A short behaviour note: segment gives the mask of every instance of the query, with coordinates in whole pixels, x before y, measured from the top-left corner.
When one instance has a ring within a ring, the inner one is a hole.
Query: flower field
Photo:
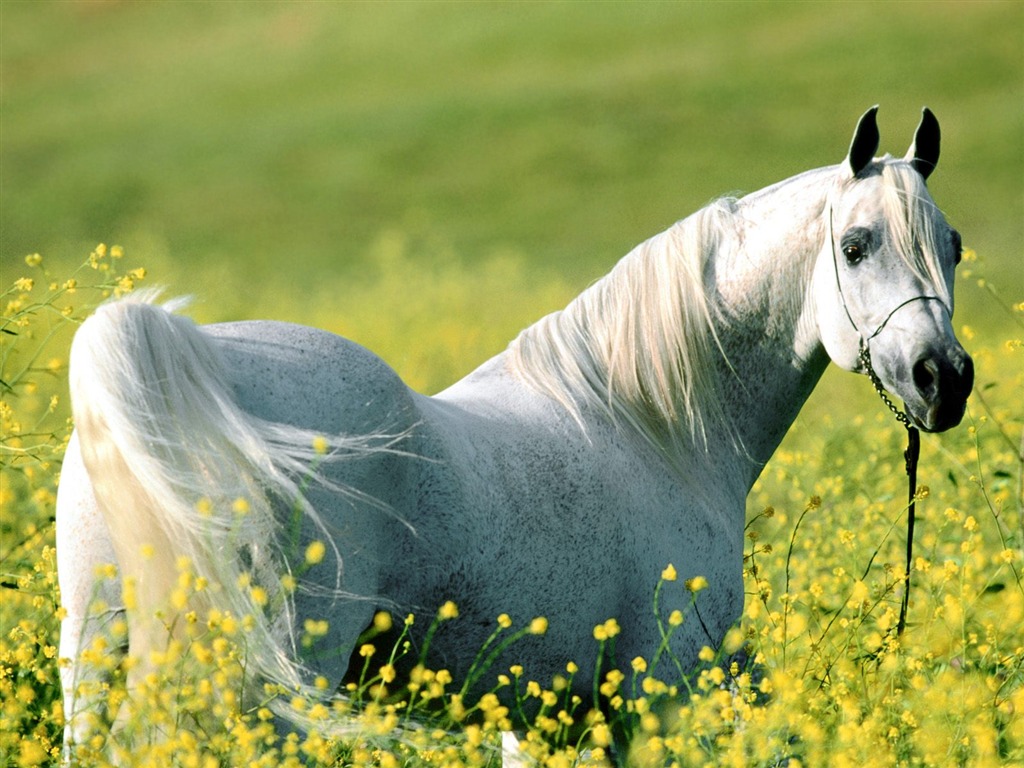
[[[678,670],[668,653],[625,661],[633,673],[580,669],[568,658],[564,676],[534,681],[528,668],[487,669],[494,690],[473,702],[445,671],[416,665],[408,679],[396,676],[396,662],[409,651],[400,638],[393,647],[362,646],[363,675],[339,696],[244,690],[246,616],[190,615],[186,639],[172,643],[144,684],[129,697],[123,687],[123,668],[110,669],[114,682],[101,693],[120,724],[110,737],[97,712],[95,736],[76,746],[76,765],[203,766],[498,765],[501,730],[526,727],[522,749],[545,765],[606,765],[613,732],[633,735],[628,760],[636,765],[821,766],[1001,766],[1024,762],[1024,517],[1022,513],[1024,304],[1007,302],[977,274],[970,251],[960,278],[1006,318],[1003,334],[980,340],[968,326],[959,330],[978,367],[977,385],[963,426],[945,435],[923,439],[909,618],[902,637],[895,631],[904,581],[906,483],[902,465],[903,432],[862,380],[847,377],[838,385],[865,390],[856,412],[805,411],[749,496],[745,568],[747,598],[744,616],[719,649],[705,648],[699,670]],[[105,295],[131,290],[144,275],[118,248],[99,246],[74,275],[50,275],[46,258],[30,254],[3,296],[3,499],[0,640],[0,766],[57,765],[61,752],[62,714],[57,646],[61,609],[54,564],[54,501],[62,451],[70,432],[64,396],[68,340],[77,322]],[[496,616],[492,640],[479,654],[482,669],[493,650],[547,629],[543,617],[510,617]],[[458,621],[458,606],[448,602],[432,617],[378,616],[374,626],[383,632],[395,623]],[[602,711],[587,711],[568,692],[568,682],[591,677]],[[612,656],[618,626],[612,618],[593,629],[595,641]],[[310,725],[300,735],[275,727],[284,706]],[[84,649],[85,663],[101,669],[112,664],[107,645]],[[180,601],[205,587],[181,562]],[[679,588],[671,564],[650,563],[662,573],[661,588]],[[687,618],[677,612],[662,617],[666,635]],[[705,584],[697,578],[684,586],[698,602]],[[314,564],[323,553],[312,546],[306,559]],[[305,630],[312,637],[320,630],[312,616]],[[113,566],[96,577],[114,578]],[[125,629],[115,626],[109,644]]]
[[[196,296],[190,313],[200,322],[269,318],[315,325],[351,338],[382,356],[417,392],[437,392],[501,350],[525,325],[564,305],[637,243],[720,195],[752,190],[842,159],[856,115],[880,102],[883,152],[905,152],[924,104],[942,121],[942,161],[928,188],[970,246],[957,275],[955,331],[976,364],[976,383],[963,424],[943,435],[922,435],[908,624],[896,632],[906,582],[907,482],[902,461],[906,435],[864,379],[830,368],[747,500],[744,615],[719,648],[704,649],[698,670],[681,670],[665,650],[593,671],[572,662],[552,681],[490,664],[497,651],[548,629],[545,617],[498,614],[474,669],[492,688],[474,701],[445,671],[416,663],[403,630],[460,621],[459,606],[440,594],[435,616],[378,614],[359,651],[360,670],[337,697],[324,679],[303,691],[264,690],[246,678],[246,634],[254,617],[197,610],[130,697],[113,647],[124,640],[124,626],[82,653],[86,667],[110,676],[110,684],[85,683],[101,701],[91,734],[73,748],[72,764],[192,768],[280,766],[498,766],[502,729],[519,728],[523,751],[542,765],[823,766],[1024,766],[1024,285],[1021,258],[1024,161],[1024,4],[1012,2],[820,3],[633,3],[29,2],[0,1],[0,311],[0,768],[61,765],[63,727],[58,643],[61,608],[54,553],[55,496],[69,424],[67,353],[75,328],[103,298],[153,284]],[[686,590],[696,604],[707,597],[703,580],[678,581],[674,563],[651,562],[663,581],[650,601],[667,637],[692,615],[658,609],[660,590]],[[186,606],[210,587],[182,561],[171,605]],[[611,658],[620,627],[611,618],[587,631]],[[569,693],[571,681],[595,691],[594,712]],[[325,623],[309,615],[302,640],[316,643]],[[612,754],[614,737],[632,735],[630,753]],[[313,545],[303,567],[316,567],[325,551]],[[251,587],[256,608],[276,598]],[[292,734],[283,714],[308,726]],[[97,579],[117,578],[113,563]]]

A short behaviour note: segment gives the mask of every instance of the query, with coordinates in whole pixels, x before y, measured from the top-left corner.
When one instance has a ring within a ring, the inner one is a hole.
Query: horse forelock
[[[710,433],[720,430],[731,432],[717,383],[721,350],[715,330],[716,311],[708,266],[719,249],[728,245],[736,201],[722,198],[636,247],[606,276],[594,284],[561,311],[548,316],[522,332],[511,346],[512,368],[530,385],[560,402],[585,429],[585,414],[595,411],[632,430],[659,450],[673,464],[696,445],[706,449]]]
[[[928,191],[922,176],[905,160],[886,161],[882,166],[883,194],[882,198],[883,212],[894,243],[901,257],[917,278],[929,286],[946,305],[950,307],[951,297],[940,258],[942,238],[949,236],[943,217]]]
[[[949,307],[951,301],[950,290],[945,280],[941,259],[942,239],[948,236],[943,215],[929,193],[923,177],[908,161],[886,155],[874,164],[868,175],[879,177],[881,185],[881,212],[894,247],[910,271]],[[845,180],[846,185],[857,183],[858,178]]]

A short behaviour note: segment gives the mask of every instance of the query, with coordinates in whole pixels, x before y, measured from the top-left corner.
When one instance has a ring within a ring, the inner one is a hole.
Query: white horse
[[[612,616],[618,620],[617,659],[651,658],[663,640],[650,606],[662,569],[672,562],[681,580],[662,589],[661,610],[686,609],[691,600],[682,580],[703,575],[709,584],[688,621],[671,637],[671,650],[683,664],[693,664],[702,645],[717,646],[743,607],[742,558],[745,497],[829,362],[862,374],[870,366],[921,429],[940,432],[960,423],[972,385],[973,365],[951,329],[954,270],[961,244],[924,186],[940,154],[938,123],[926,108],[906,158],[874,157],[879,138],[874,107],[860,119],[844,163],[806,172],[740,199],[720,199],[642,244],[568,306],[523,331],[508,349],[436,397],[418,395],[369,350],[323,331],[276,322],[242,322],[200,327],[147,298],[108,303],[82,325],[72,347],[71,382],[76,428],[63,468],[57,510],[59,575],[65,610],[60,653],[73,661],[63,671],[69,743],[84,736],[83,712],[99,705],[76,691],[90,672],[75,660],[106,623],[125,612],[119,580],[94,583],[96,566],[110,562],[135,583],[134,607],[127,611],[128,651],[140,659],[129,674],[129,686],[147,671],[147,651],[165,647],[174,612],[153,619],[174,588],[180,555],[214,586],[186,608],[214,606],[259,619],[247,638],[252,678],[299,688],[321,674],[334,685],[343,680],[357,639],[379,610],[430,617],[445,599],[457,603],[460,619],[444,624],[433,639],[428,663],[462,680],[501,612],[520,622],[546,616],[547,634],[525,637],[498,664],[522,663],[531,678],[548,681],[572,662],[592,670],[598,650],[591,629]],[[278,610],[266,611],[237,580],[244,571],[273,598],[290,595],[281,580],[302,567],[304,546],[315,537],[327,541],[328,562],[308,571],[292,599],[271,599]],[[306,617],[328,619],[329,633],[310,650],[297,641]],[[240,528],[230,502],[245,496],[251,507]],[[590,703],[590,678],[580,674],[579,695]],[[88,608],[98,594],[109,608],[97,617]],[[413,642],[420,644],[427,620],[414,624]]]

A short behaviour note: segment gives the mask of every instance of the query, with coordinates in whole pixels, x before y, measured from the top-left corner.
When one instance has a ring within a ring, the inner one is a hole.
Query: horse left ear
[[[879,145],[880,137],[876,118],[879,107],[876,105],[863,114],[856,127],[847,158],[847,164],[854,178],[870,164]]]
[[[936,167],[940,152],[940,130],[938,121],[930,109],[924,106],[920,123],[915,133],[914,140],[905,158],[926,180]]]

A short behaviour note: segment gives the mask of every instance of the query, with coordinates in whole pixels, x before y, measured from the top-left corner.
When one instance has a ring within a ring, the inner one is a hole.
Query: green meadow
[[[883,152],[905,153],[924,104],[936,112],[943,131],[942,158],[928,185],[970,252],[959,270],[955,327],[978,366],[977,389],[961,428],[923,441],[912,622],[901,639],[891,631],[902,588],[904,521],[903,433],[863,379],[831,369],[749,498],[746,615],[737,631],[759,670],[733,669],[716,654],[687,682],[635,663],[633,680],[599,680],[607,716],[639,737],[631,759],[642,765],[1008,765],[1024,763],[1024,442],[1024,266],[1024,4],[1017,2],[602,2],[598,3],[42,2],[3,0],[0,4],[0,289],[3,293],[0,569],[0,767],[58,764],[61,719],[56,651],[59,608],[52,553],[55,482],[67,434],[66,349],[75,325],[106,293],[140,283],[195,297],[189,312],[203,322],[269,317],[328,328],[370,346],[419,391],[436,392],[496,353],[524,326],[570,300],[639,242],[723,194],[743,194],[813,167],[841,162],[858,116],[878,103]],[[343,714],[366,725],[355,741],[275,741],[262,710],[225,715],[242,731],[198,741],[159,716],[159,695],[129,710],[140,722],[160,722],[167,740],[134,750],[136,765],[486,765],[505,715],[488,702],[460,713],[437,670],[422,673],[444,713],[422,741],[387,739],[401,690],[380,698],[387,674],[368,663],[366,683],[352,699],[368,704]],[[527,670],[495,681],[545,701],[527,744],[540,762],[604,764],[606,723],[562,700],[558,681],[528,681]],[[82,765],[102,765],[117,745],[96,743],[77,756]],[[196,648],[237,641],[218,624],[218,639],[195,638]],[[649,718],[668,699],[686,704],[669,718]],[[210,661],[230,681],[230,650]]]

